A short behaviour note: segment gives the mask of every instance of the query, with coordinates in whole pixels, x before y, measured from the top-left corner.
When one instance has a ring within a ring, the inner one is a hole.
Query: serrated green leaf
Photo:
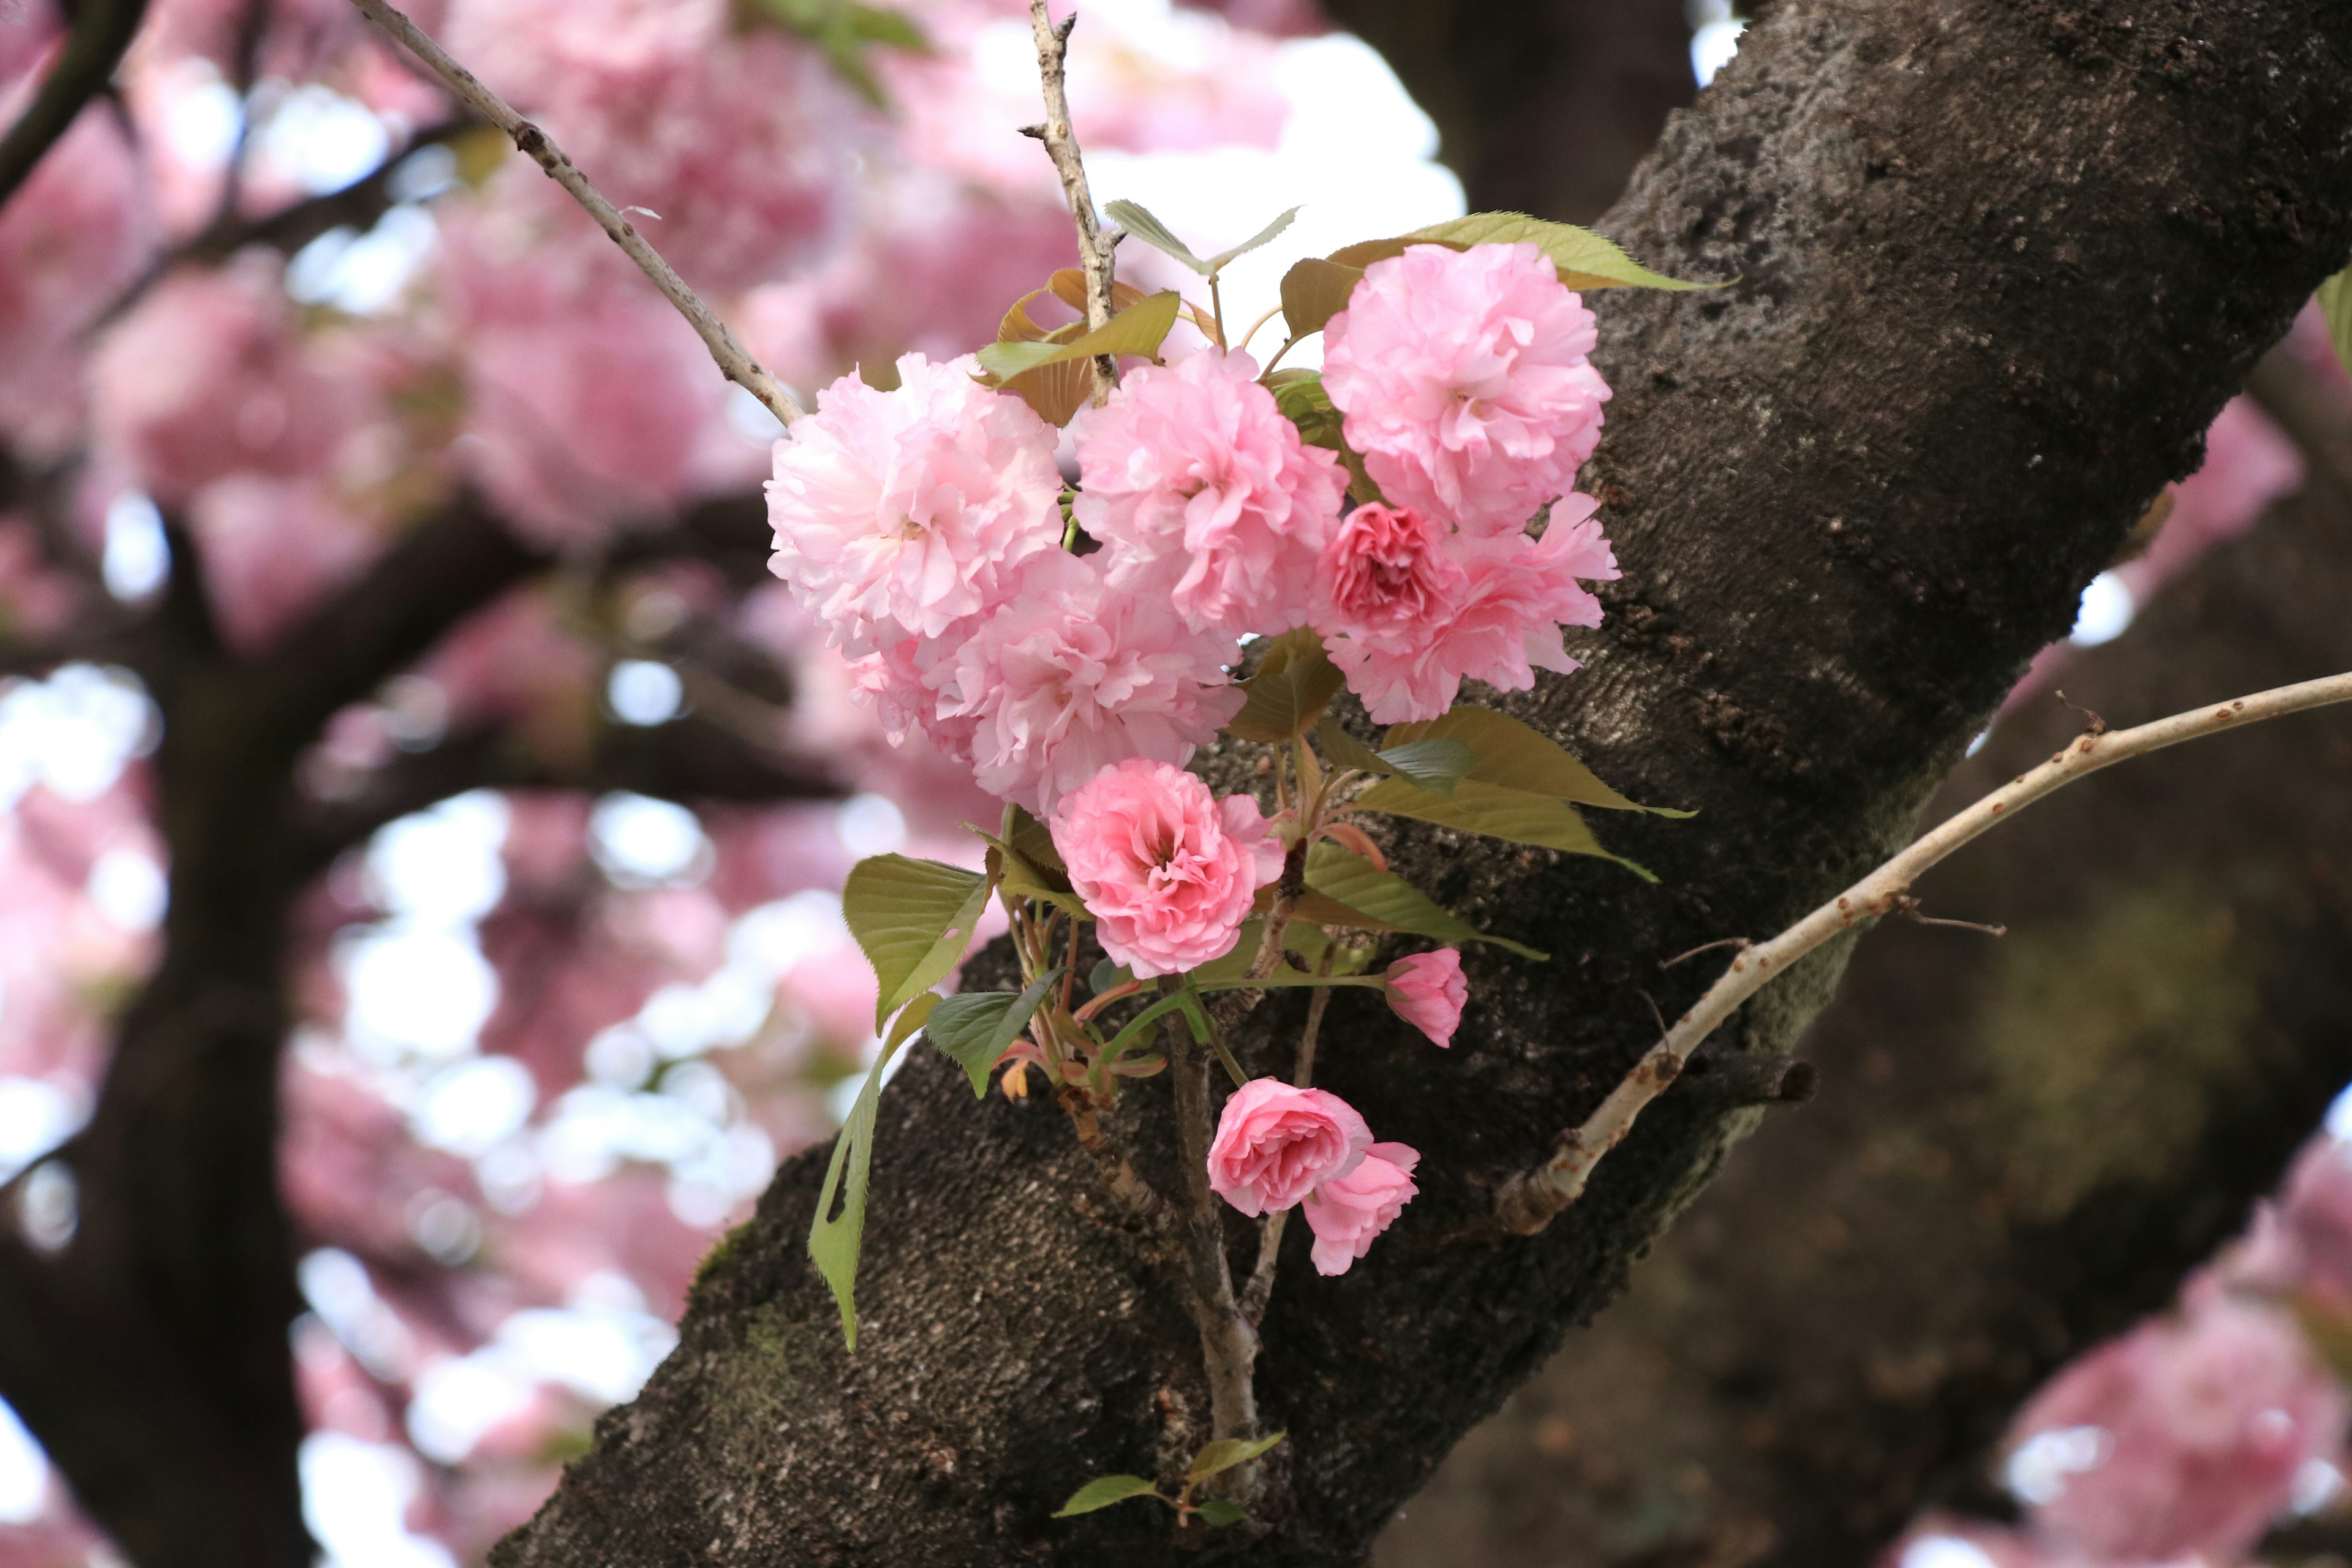
[[[1286,1440],[1286,1433],[1278,1432],[1258,1439],[1228,1438],[1213,1441],[1202,1447],[1196,1454],[1188,1468],[1186,1479],[1192,1482],[1203,1480],[1259,1457]]]
[[[1236,246],[1217,253],[1202,264],[1206,274],[1213,275],[1238,258],[1265,245],[1284,232],[1293,221],[1300,207],[1293,206],[1281,214],[1250,238]]]
[[[1470,780],[1601,808],[1646,812],[1680,820],[1696,815],[1687,811],[1641,805],[1614,790],[1553,740],[1523,722],[1492,709],[1456,707],[1436,720],[1392,726],[1384,737],[1384,746],[1394,748],[1432,739],[1450,739],[1465,743],[1475,754],[1475,764],[1464,775]]]
[[[1025,808],[1016,805],[1013,809],[1012,827],[1008,840],[1012,847],[1038,869],[1066,876],[1066,870],[1048,827]]]
[[[1389,779],[1365,792],[1353,803],[1358,809],[1382,812],[1519,843],[1609,859],[1653,883],[1657,879],[1643,867],[1602,848],[1574,806],[1554,796],[1533,795],[1466,779],[1458,784],[1454,798],[1446,799],[1397,779]]]
[[[2352,370],[2352,267],[2327,279],[2317,290],[2315,298],[2339,362]]]
[[[1300,627],[1274,639],[1253,678],[1240,683],[1245,697],[1244,706],[1226,727],[1226,732],[1240,739],[1281,744],[1305,732],[1344,684],[1344,676],[1325,653],[1320,640],[1311,628]]]
[[[836,1299],[847,1349],[855,1352],[856,1338],[854,1290],[866,1215],[877,1110],[885,1068],[916,1028],[922,1026],[940,1000],[926,991],[906,1005],[893,1022],[835,1144],[807,1241],[808,1255]],[[837,1217],[834,1212],[837,1196],[842,1209]]]
[[[998,384],[1051,364],[1108,355],[1155,357],[1176,319],[1181,302],[1175,291],[1163,291],[1146,298],[1111,318],[1105,325],[1066,342],[1003,341],[982,346],[977,354],[982,364]]]
[[[1564,284],[1583,290],[1626,286],[1669,291],[1685,291],[1725,287],[1721,284],[1703,284],[1665,277],[1636,263],[1612,239],[1577,226],[1548,221],[1512,212],[1476,213],[1420,229],[1406,237],[1408,241],[1436,241],[1464,246],[1534,242],[1555,264]]]
[[[1450,943],[1488,942],[1531,959],[1543,960],[1549,955],[1519,942],[1483,932],[1447,910],[1409,883],[1328,841],[1318,841],[1308,850],[1307,884],[1353,910],[1358,910],[1394,929]],[[1442,806],[1451,804],[1407,784],[1394,785]]]
[[[1108,202],[1104,208],[1105,215],[1118,224],[1132,237],[1170,256],[1204,277],[1212,270],[1211,267],[1190,249],[1160,220],[1147,209],[1131,201],[1120,199]]]
[[[844,912],[850,929],[876,971],[878,991],[876,1028],[916,995],[938,984],[961,962],[990,892],[987,878],[935,861],[911,859],[896,854],[869,858],[854,867],[843,889]]]
[[[1429,737],[1386,747],[1376,757],[1396,773],[1421,787],[1450,798],[1458,782],[1472,771],[1480,759],[1471,746],[1455,738]]]
[[[1135,1497],[1158,1494],[1154,1483],[1143,1478],[1131,1475],[1110,1475],[1096,1479],[1079,1489],[1053,1517],[1063,1518],[1087,1513]]]
[[[1223,1527],[1246,1522],[1249,1517],[1246,1511],[1238,1504],[1227,1499],[1210,1499],[1199,1504],[1195,1510],[1196,1516],[1211,1527]]]
[[[1363,277],[1363,267],[1330,258],[1308,258],[1296,263],[1286,270],[1280,283],[1280,301],[1287,331],[1294,340],[1323,330],[1332,316],[1346,309],[1354,289]]]
[[[1023,1032],[1062,970],[1057,966],[1042,974],[1018,994],[1003,992],[961,993],[944,998],[931,1013],[924,1031],[932,1043],[967,1071],[977,1097],[984,1097],[992,1068]]]

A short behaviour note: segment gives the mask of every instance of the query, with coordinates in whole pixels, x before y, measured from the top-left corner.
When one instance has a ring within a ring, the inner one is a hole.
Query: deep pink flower
[[[2153,1321],[2087,1354],[2062,1372],[2021,1411],[2012,1430],[2005,1472],[2039,1528],[2099,1559],[2164,1561],[2202,1553],[2233,1561],[2289,1502],[2298,1470],[2307,1460],[2333,1457],[2342,1443],[2347,1411],[2344,1392],[2315,1362],[2294,1318],[2283,1310],[2225,1294],[2207,1280],[2191,1286],[2180,1318]]]
[[[1352,1173],[1372,1145],[1370,1130],[1360,1114],[1336,1096],[1321,1089],[1299,1089],[1270,1077],[1245,1083],[1224,1102],[1207,1162],[1211,1187],[1241,1213],[1252,1216],[1290,1208],[1318,1184]]]
[[[771,567],[853,656],[911,637],[938,637],[952,624],[1003,604],[1013,567],[1041,552],[1059,552],[1061,479],[1053,458],[1054,434],[1020,399],[977,386],[971,358],[940,363],[912,353],[898,361],[900,386],[880,392],[852,374],[822,392],[818,410],[777,442],[767,504],[776,542]]]
[[[1594,317],[1559,280],[1554,265],[1532,244],[1476,246],[1465,252],[1421,245],[1368,268],[1348,305],[1325,326],[1324,386],[1343,415],[1345,437],[1391,501],[1438,513],[1474,531],[1517,531],[1545,501],[1567,492],[1598,441],[1608,385],[1585,358],[1597,341]]]
[[[1002,606],[980,623],[936,676],[940,720],[971,721],[970,749],[981,787],[1049,816],[1063,795],[1128,757],[1144,757],[1181,766],[1237,711],[1244,699],[1223,668],[1234,655],[1233,639],[1189,629],[1164,599],[1108,590],[1093,557],[1081,558],[1051,549],[1034,558],[1003,594]]]
[[[1597,504],[1589,496],[1570,495],[1556,503],[1545,535],[1454,536],[1444,547],[1464,579],[1449,596],[1428,595],[1429,617],[1410,635],[1399,628],[1360,637],[1335,619],[1328,629],[1348,634],[1326,639],[1329,653],[1377,723],[1437,719],[1453,704],[1464,679],[1477,679],[1506,691],[1531,689],[1536,667],[1566,673],[1580,667],[1564,650],[1561,625],[1598,626],[1602,606],[1578,579],[1609,580],[1618,574],[1608,543],[1591,514]],[[1417,570],[1427,581],[1440,578],[1438,570],[1423,564]]]
[[[1372,502],[1358,506],[1332,530],[1319,563],[1310,605],[1310,622],[1328,643],[1343,637],[1361,649],[1404,655],[1431,644],[1456,613],[1469,587],[1467,575],[1445,548],[1451,530],[1429,513]]]
[[[1430,952],[1410,955],[1394,962],[1386,972],[1387,997],[1391,1008],[1441,1047],[1449,1047],[1468,995],[1457,949],[1443,948]]]
[[[1347,1173],[1324,1180],[1305,1199],[1304,1212],[1316,1238],[1310,1254],[1318,1273],[1327,1276],[1341,1275],[1367,1253],[1372,1241],[1391,1226],[1419,1190],[1410,1177],[1420,1157],[1416,1150],[1398,1142],[1381,1142],[1369,1147],[1362,1161]]]
[[[1104,408],[1082,411],[1070,426],[1082,476],[1074,515],[1089,534],[1102,541],[1113,586],[1167,595],[1190,624],[1243,634],[1281,631],[1303,622],[1318,555],[1337,515],[1347,479],[1332,453],[1302,445],[1296,426],[1283,416],[1248,355],[1211,348],[1166,367],[1143,367],[1128,375]]]
[[[1076,892],[1095,920],[1104,951],[1139,977],[1178,973],[1231,952],[1257,889],[1280,876],[1284,850],[1270,837],[1255,800],[1243,794],[1215,799],[1200,778],[1165,763],[1135,757],[1107,769],[1063,797],[1052,818],[1052,836]]]

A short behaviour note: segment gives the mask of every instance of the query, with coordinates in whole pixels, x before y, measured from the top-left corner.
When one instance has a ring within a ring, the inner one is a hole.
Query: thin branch
[[[1060,179],[1074,221],[1087,287],[1087,321],[1090,331],[1108,323],[1113,311],[1114,247],[1122,235],[1116,229],[1105,231],[1096,212],[1066,101],[1065,74],[1067,40],[1077,20],[1075,13],[1058,26],[1050,20],[1045,0],[1030,0],[1030,15],[1047,120],[1024,131],[1044,143]],[[1094,358],[1093,405],[1102,406],[1117,381],[1116,363],[1109,355]]]
[[[1181,1226],[1185,1245],[1189,1289],[1183,1293],[1200,1335],[1211,1397],[1213,1437],[1254,1437],[1257,1425],[1253,1373],[1259,1340],[1236,1302],[1224,1247],[1220,1202],[1208,1182],[1208,1157],[1214,1123],[1208,1054],[1177,1015],[1171,1014],[1162,1025],[1169,1045],[1181,1159],[1189,1198]]]
[[[352,0],[357,9],[374,25],[404,46],[464,103],[504,132],[580,204],[647,276],[693,327],[724,375],[751,393],[781,422],[788,426],[804,413],[795,400],[736,340],[730,329],[545,133],[507,104],[402,13],[383,0]]]
[[[1525,1236],[1540,1230],[1580,1195],[1600,1160],[1626,1136],[1643,1109],[1675,1082],[1694,1050],[1756,991],[1833,937],[1864,921],[1905,910],[1915,879],[1956,850],[2038,799],[2091,773],[2178,743],[2310,709],[2352,700],[2352,672],[2286,686],[2173,716],[2126,731],[2086,733],[2046,762],[1941,824],[1874,871],[1770,941],[1744,952],[1579,1128],[1568,1130],[1549,1160],[1506,1184],[1496,1200],[1496,1216],[1505,1230]]]
[[[56,64],[30,106],[0,141],[0,203],[5,203],[23,184],[46,153],[66,134],[84,107],[103,91],[143,19],[147,0],[85,0],[72,10],[72,31]]]
[[[1261,1227],[1258,1257],[1251,1277],[1241,1294],[1240,1312],[1253,1329],[1261,1323],[1269,1302],[1277,1269],[1280,1247],[1291,1209],[1281,1209],[1269,1215]],[[1292,1081],[1296,1087],[1310,1088],[1320,1026],[1334,991],[1320,987],[1312,992],[1297,1053]],[[1328,976],[1337,955],[1337,943],[1328,943],[1316,973]]]

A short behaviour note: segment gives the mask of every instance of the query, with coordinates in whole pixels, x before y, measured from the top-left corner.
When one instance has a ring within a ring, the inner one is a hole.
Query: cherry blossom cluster
[[[1041,814],[1108,766],[1134,756],[1182,765],[1241,706],[1231,679],[1244,639],[1312,625],[1377,722],[1436,719],[1468,679],[1526,690],[1537,668],[1572,670],[1560,627],[1597,625],[1601,608],[1584,583],[1617,575],[1592,500],[1571,488],[1598,438],[1608,387],[1588,361],[1594,319],[1536,245],[1414,246],[1368,268],[1348,306],[1328,322],[1324,386],[1381,497],[1349,507],[1347,472],[1332,451],[1305,442],[1247,353],[1211,346],[1129,374],[1103,407],[1080,412],[1068,430],[1077,477],[1066,513],[1055,431],[1014,395],[980,384],[976,361],[901,357],[890,391],[847,375],[821,393],[818,411],[777,444],[769,496],[776,574],[826,626],[895,734],[919,730],[971,766],[982,787]]]

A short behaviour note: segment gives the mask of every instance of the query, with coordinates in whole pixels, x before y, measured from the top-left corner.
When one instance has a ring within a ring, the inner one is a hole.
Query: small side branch
[[[1102,227],[1091,197],[1087,179],[1066,101],[1065,71],[1067,40],[1077,20],[1075,14],[1057,25],[1051,21],[1045,0],[1030,0],[1030,14],[1046,115],[1045,121],[1024,131],[1043,142],[1059,176],[1075,225],[1086,284],[1087,319],[1089,331],[1106,325],[1113,311],[1114,248],[1122,233]],[[1118,378],[1115,362],[1108,355],[1095,357],[1092,404],[1103,405]]]
[[[1163,1026],[1170,1047],[1180,1148],[1187,1186],[1186,1212],[1181,1219],[1190,1287],[1185,1294],[1200,1334],[1212,1405],[1213,1437],[1254,1437],[1257,1426],[1253,1380],[1258,1337],[1239,1309],[1225,1253],[1218,1198],[1208,1182],[1208,1157],[1214,1122],[1211,1089],[1212,1071],[1207,1051],[1173,1015]]]
[[[804,413],[793,398],[737,341],[730,330],[542,131],[506,103],[404,15],[383,0],[352,0],[356,8],[376,26],[406,47],[467,107],[504,132],[577,201],[646,274],[696,331],[724,375],[751,394],[782,423],[789,425]]]
[[[1769,941],[1738,952],[1722,976],[1675,1024],[1580,1127],[1565,1131],[1550,1159],[1507,1183],[1496,1198],[1496,1217],[1513,1234],[1534,1235],[1579,1198],[1600,1160],[1626,1136],[1643,1109],[1675,1081],[1694,1051],[1754,993],[1834,936],[1864,921],[1916,909],[1908,889],[1927,870],[2008,816],[2075,780],[2118,763],[2186,742],[2285,715],[2352,700],[2352,672],[2287,686],[2186,712],[2129,730],[2088,731],[2043,763],[1944,822],[1855,884]]]

